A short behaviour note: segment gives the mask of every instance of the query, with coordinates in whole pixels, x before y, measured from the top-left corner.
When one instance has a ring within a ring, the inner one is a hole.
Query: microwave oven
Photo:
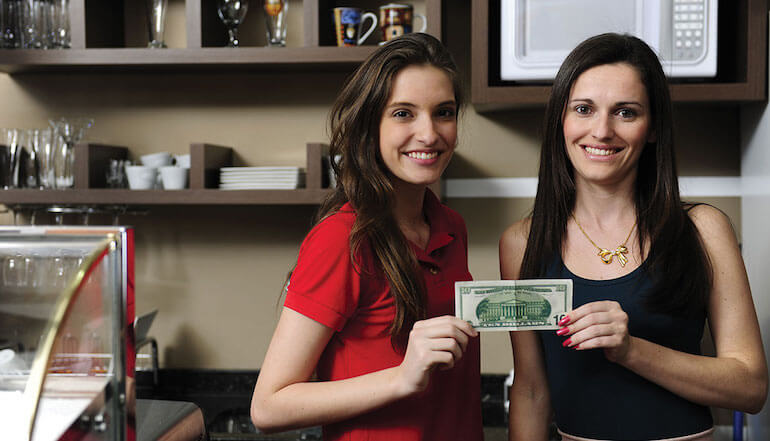
[[[633,35],[643,40],[657,52],[667,77],[704,78],[716,76],[717,46],[717,0],[500,0],[500,76],[502,81],[533,81],[552,80],[564,59],[575,46],[588,37],[606,32],[615,32]]]

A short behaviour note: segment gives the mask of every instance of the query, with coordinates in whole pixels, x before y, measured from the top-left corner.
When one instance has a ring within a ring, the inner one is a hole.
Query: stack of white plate
[[[267,189],[293,189],[304,187],[305,183],[305,171],[299,167],[224,167],[220,169],[220,183],[219,188],[223,190],[244,190]]]

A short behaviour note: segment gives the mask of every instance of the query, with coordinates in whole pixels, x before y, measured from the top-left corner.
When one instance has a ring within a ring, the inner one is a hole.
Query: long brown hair
[[[358,264],[361,247],[366,243],[379,265],[379,269],[388,281],[396,306],[396,314],[390,329],[391,339],[395,346],[402,346],[415,321],[426,318],[425,286],[416,258],[394,218],[394,190],[389,172],[380,155],[379,142],[379,128],[383,112],[390,96],[393,79],[403,68],[414,65],[429,65],[443,70],[452,81],[457,107],[461,107],[463,96],[455,63],[450,53],[436,38],[424,33],[411,33],[395,39],[379,48],[363,62],[347,81],[332,108],[329,119],[330,141],[330,157],[341,157],[339,163],[332,161],[333,172],[337,177],[337,188],[322,204],[318,212],[316,223],[339,210],[348,201],[356,212],[356,219],[349,237],[352,261]],[[357,264],[357,270],[362,271],[362,266]]]
[[[637,70],[648,94],[655,140],[645,146],[639,160],[635,192],[635,202],[638,230],[639,250],[646,242],[651,245],[643,267],[655,282],[655,289],[647,300],[647,307],[653,311],[672,313],[695,312],[704,308],[711,285],[711,266],[696,228],[686,211],[690,206],[682,203],[680,199],[674,151],[671,99],[666,78],[657,56],[642,40],[632,36],[609,33],[589,38],[576,47],[564,61],[555,79],[545,115],[538,184],[529,236],[522,264],[521,278],[541,277],[554,259],[560,255],[569,217],[574,208],[575,200],[574,170],[566,152],[562,122],[562,117],[573,84],[582,73],[595,66],[616,63],[627,63]]]

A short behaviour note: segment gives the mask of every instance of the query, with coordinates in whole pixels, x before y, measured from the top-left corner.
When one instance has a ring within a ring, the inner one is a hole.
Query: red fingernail
[[[566,316],[560,320],[557,324],[559,326],[564,326],[570,323],[570,319],[569,316]]]
[[[576,345],[572,347],[572,349],[577,350],[579,349],[580,345]]]
[[[556,331],[556,334],[560,336],[567,334],[569,332],[569,328],[565,327]]]
[[[567,338],[562,344],[563,347],[567,347],[571,345],[571,338]]]

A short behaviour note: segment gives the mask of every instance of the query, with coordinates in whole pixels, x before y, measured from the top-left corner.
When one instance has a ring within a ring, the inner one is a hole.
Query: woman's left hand
[[[602,348],[608,360],[618,363],[625,359],[630,347],[630,336],[628,332],[628,316],[616,301],[598,301],[585,304],[572,311],[558,324],[562,326],[556,333],[561,336],[567,337],[562,346],[580,350]]]

